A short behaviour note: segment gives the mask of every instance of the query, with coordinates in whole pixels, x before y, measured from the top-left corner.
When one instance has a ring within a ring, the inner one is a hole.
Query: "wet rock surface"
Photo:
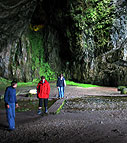
[[[75,112],[78,111],[96,111],[101,110],[99,111],[106,110],[117,110],[115,109],[120,110],[127,109],[127,97],[117,97],[97,96],[99,97],[93,96],[85,96],[87,97],[79,98],[71,99],[67,101],[64,107],[64,110],[68,112],[69,111]]]
[[[111,107],[106,110],[103,109],[99,110],[88,110],[84,105],[82,101],[87,98],[90,99],[92,95],[96,95],[97,99],[100,98],[100,102],[98,106],[100,105],[103,106],[106,102],[112,105],[112,101],[117,106],[120,100],[110,101],[111,99],[107,101],[101,99],[99,95],[105,95],[115,96],[116,100],[116,95],[120,95],[116,89],[117,88],[103,88],[99,87],[86,89],[84,88],[79,88],[75,87],[67,86],[65,90],[65,98],[67,99],[67,103],[70,104],[69,102],[75,100],[80,99],[81,101],[73,103],[73,108],[78,102],[80,108],[77,110],[71,111],[66,104],[59,114],[55,115],[39,116],[34,112],[28,112],[16,113],[16,130],[12,132],[7,131],[7,125],[5,115],[5,111],[0,111],[0,137],[1,143],[6,142],[29,142],[46,142],[51,143],[56,142],[69,143],[73,142],[78,143],[76,142],[89,143],[123,143],[127,142],[127,113],[126,108],[122,109],[117,108],[117,109],[110,110],[113,108]],[[93,109],[93,101],[95,101],[95,96],[92,101],[84,102],[87,107],[89,102]],[[57,93],[55,86],[51,92],[51,97],[53,92]],[[84,110],[79,110],[83,106]],[[121,101],[121,105],[123,104]]]

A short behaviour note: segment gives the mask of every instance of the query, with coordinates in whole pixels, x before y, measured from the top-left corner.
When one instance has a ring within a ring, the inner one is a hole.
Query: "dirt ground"
[[[25,143],[29,142],[50,143],[103,143],[127,143],[127,111],[126,106],[122,109],[118,107],[117,109],[113,109],[112,106],[106,110],[100,109],[102,110],[79,110],[80,106],[84,107],[82,103],[76,109],[76,103],[73,102],[71,110],[69,104],[71,103],[68,101],[77,98],[81,98],[95,96],[113,96],[111,97],[121,96],[116,88],[102,87],[86,88],[88,89],[77,87],[67,86],[65,90],[65,97],[67,101],[60,113],[55,115],[50,115],[40,116],[35,113],[37,112],[24,112],[16,113],[16,130],[11,132],[7,131],[7,126],[5,110],[0,110],[0,142],[2,143],[6,142],[6,143],[10,142],[21,143],[19,142]],[[57,96],[57,91],[54,85],[51,88],[50,98]],[[94,104],[95,107],[95,102],[91,102],[92,107],[87,103],[84,103],[92,108]],[[103,107],[103,102],[98,104]],[[109,103],[111,106],[112,103],[108,101]],[[115,106],[118,104],[114,102]],[[126,94],[125,97],[126,99]]]

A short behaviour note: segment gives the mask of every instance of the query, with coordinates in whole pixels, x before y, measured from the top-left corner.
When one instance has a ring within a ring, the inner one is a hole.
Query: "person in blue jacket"
[[[16,92],[17,82],[16,81],[12,81],[11,84],[11,86],[7,87],[4,95],[5,106],[6,110],[6,114],[9,127],[9,130],[14,130],[15,128],[15,106],[17,109],[18,105],[16,97]]]
[[[64,98],[64,87],[66,86],[65,77],[64,79],[63,74],[60,74],[60,77],[58,77],[57,84],[57,86],[59,94],[59,98]]]

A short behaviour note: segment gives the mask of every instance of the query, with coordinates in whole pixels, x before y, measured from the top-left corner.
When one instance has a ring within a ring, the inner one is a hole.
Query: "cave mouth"
[[[39,59],[37,62],[39,68],[40,64],[40,51],[45,51],[45,55],[44,60],[49,64],[53,65],[61,66],[62,71],[66,72],[67,77],[68,77],[79,82],[90,83],[97,83],[102,84],[108,86],[116,86],[120,84],[125,85],[127,80],[126,66],[126,53],[125,49],[126,45],[126,27],[124,26],[126,22],[126,12],[125,14],[126,1],[119,3],[118,7],[113,8],[116,10],[120,9],[122,10],[114,15],[114,10],[110,9],[109,5],[110,1],[106,5],[106,2],[93,0],[91,4],[90,1],[78,0],[74,1],[72,0],[66,1],[68,0],[59,1],[61,0],[24,0],[18,1],[14,0],[10,1],[8,0],[6,1],[1,1],[0,4],[1,11],[0,16],[0,29],[1,33],[0,38],[0,44],[2,48],[0,48],[0,76],[10,78],[13,76],[25,81],[31,80],[30,76],[34,75],[35,76],[40,74],[31,70],[34,63],[31,59],[32,52],[30,51],[33,47],[30,45],[29,32],[37,33],[41,34],[39,38],[42,38],[43,42],[41,47],[34,49],[39,53],[39,55],[35,56]],[[98,14],[96,22],[92,21],[91,15],[98,12],[93,11],[98,8],[102,9],[108,12],[105,18],[102,11],[102,17]],[[103,7],[98,7],[100,3],[107,9],[103,9]],[[110,21],[111,19],[116,20],[115,24]],[[118,61],[118,59],[125,59],[125,61]],[[118,20],[123,24],[119,25]],[[104,28],[108,29],[105,32]],[[95,5],[97,1],[98,5]],[[95,25],[99,22],[99,25]],[[29,52],[27,46],[29,46]],[[116,3],[115,4],[118,4],[118,0]],[[99,39],[101,41],[98,43]],[[102,44],[104,41],[104,45]],[[61,62],[59,65],[59,61]]]
[[[45,25],[50,25],[58,21],[55,21],[55,15],[58,11],[59,13],[59,10],[65,11],[67,8],[67,0],[59,1],[61,0],[42,0],[41,2],[41,0],[37,2],[37,6],[34,12],[31,20],[31,24],[34,25],[42,25],[40,24],[47,26]]]
[[[59,54],[64,66],[68,61],[71,61],[72,57],[72,51],[70,51],[69,44],[69,40],[66,34],[66,30],[68,26],[71,26],[72,21],[68,19],[68,18],[66,15],[68,11],[69,7],[70,9],[69,2],[66,0],[61,1],[57,0],[42,0],[38,1],[37,6],[33,14],[31,19],[30,24],[31,29],[35,31],[36,33],[39,29],[44,35],[44,32],[47,32],[48,27],[49,28],[57,32],[59,39],[60,44],[59,48],[60,50]]]

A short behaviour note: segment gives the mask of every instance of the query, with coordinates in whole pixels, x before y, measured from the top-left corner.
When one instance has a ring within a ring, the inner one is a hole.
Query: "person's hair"
[[[17,82],[18,81],[14,80],[11,82],[11,86],[15,86],[13,85],[17,84]]]
[[[41,76],[41,79],[45,79],[45,76]]]

